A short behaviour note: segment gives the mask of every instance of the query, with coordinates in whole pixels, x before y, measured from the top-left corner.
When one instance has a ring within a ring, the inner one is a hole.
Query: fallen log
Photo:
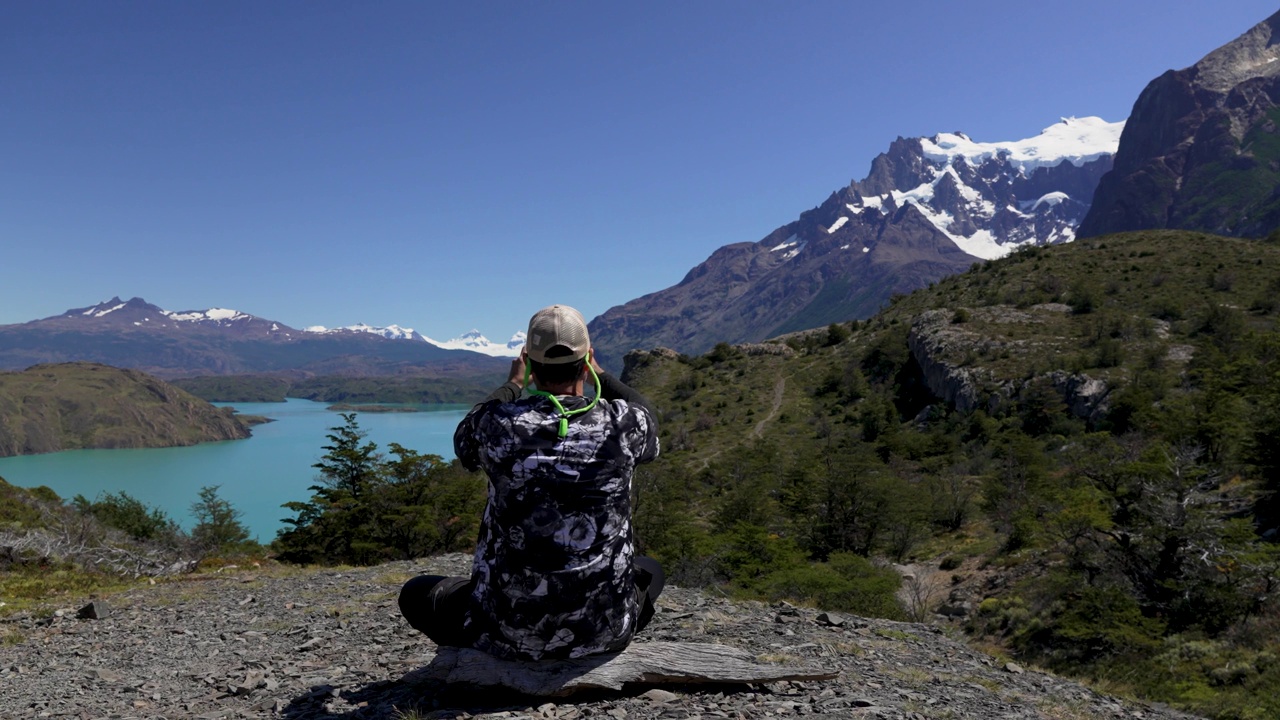
[[[564,660],[537,662],[498,659],[480,651],[467,648],[440,647],[432,661],[423,671],[423,676],[453,684],[460,683],[481,686],[499,686],[534,696],[562,696],[589,689],[620,690],[627,683],[662,684],[724,683],[728,684],[773,682],[787,680],[823,680],[835,678],[838,673],[810,667],[758,663],[751,654],[741,649],[705,643],[647,642],[633,644],[621,652]]]

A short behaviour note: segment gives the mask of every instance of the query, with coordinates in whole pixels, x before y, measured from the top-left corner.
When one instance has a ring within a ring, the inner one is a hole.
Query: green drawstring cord
[[[570,411],[566,411],[557,397],[551,393],[530,388],[531,368],[531,361],[525,360],[524,388],[531,394],[549,399],[555,407],[560,415],[558,429],[558,436],[562,438],[568,435],[568,420],[571,416],[587,412],[593,408],[599,400],[600,392],[600,383],[598,375],[592,366],[588,355],[587,362],[587,367],[591,375],[597,392],[589,404],[582,408]]]

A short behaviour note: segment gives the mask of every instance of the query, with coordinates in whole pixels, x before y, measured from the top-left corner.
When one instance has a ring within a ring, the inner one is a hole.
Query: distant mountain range
[[[438,341],[418,333],[411,328],[404,328],[394,324],[386,327],[377,327],[363,324],[335,328],[328,328],[324,326],[311,326],[304,328],[303,332],[322,334],[367,333],[395,340],[413,340],[425,342],[443,349],[458,350],[467,350],[495,357],[518,357],[525,342],[525,335],[523,331],[517,332],[504,344],[493,343],[476,329],[471,330],[456,338],[445,341]]]
[[[116,298],[92,306],[72,309],[60,315],[19,324],[0,326],[0,369],[21,369],[40,363],[86,361],[142,370],[161,377],[245,374],[278,374],[302,377],[325,375],[400,375],[438,377],[462,377],[503,372],[508,363],[493,356],[518,354],[519,346],[496,346],[475,332],[448,343],[436,343],[411,330],[396,327],[380,328],[364,325],[333,329],[313,328],[302,330],[250,314],[222,308],[170,312],[137,297],[126,301]]]
[[[1188,229],[1238,237],[1264,237],[1280,226],[1280,16],[1279,12],[1208,55],[1190,68],[1167,72],[1151,82],[1139,96],[1121,138],[1113,170],[1102,179],[1089,212],[1079,228],[1081,237],[1131,230],[1154,229]]]
[[[899,139],[873,161],[869,176],[832,194],[822,204],[753,243],[739,243],[721,247],[675,286],[609,309],[589,323],[594,343],[602,357],[616,359],[631,349],[664,346],[688,353],[702,353],[718,342],[740,343],[875,314],[894,293],[907,293],[987,259],[998,258],[1021,246],[1068,242],[1088,210],[1096,185],[1110,167],[1124,124],[1092,117],[1065,119],[1032,138],[1013,142],[979,143],[960,133]]]

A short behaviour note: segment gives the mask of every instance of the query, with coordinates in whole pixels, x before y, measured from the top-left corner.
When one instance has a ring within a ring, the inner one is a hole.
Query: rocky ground
[[[836,616],[816,610],[731,601],[697,591],[669,587],[660,600],[658,615],[637,643],[650,640],[713,642],[745,648],[763,662],[804,664],[839,671],[836,680],[804,683],[784,682],[758,686],[654,686],[550,700],[445,686],[423,675],[436,647],[401,621],[395,599],[401,583],[418,572],[464,574],[469,559],[456,555],[359,569],[320,570],[237,568],[141,587],[97,601],[89,617],[76,617],[81,604],[50,614],[10,616],[0,622],[0,718],[281,718],[606,718],[610,720],[662,720],[684,718],[760,718],[806,716],[818,718],[1138,718],[1152,720],[1190,717],[1170,710],[1104,696],[1078,684],[995,659],[966,647],[932,626]]]

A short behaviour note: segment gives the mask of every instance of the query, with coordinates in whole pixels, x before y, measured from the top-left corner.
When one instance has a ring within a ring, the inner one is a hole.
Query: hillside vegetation
[[[166,447],[249,437],[248,428],[228,409],[221,409],[144,373],[91,363],[70,363],[54,365],[38,365],[21,372],[0,373],[0,456],[41,453],[72,449]]]
[[[0,608],[0,619],[11,614],[75,600],[126,587],[139,577],[163,577],[190,572],[207,559],[261,556],[262,549],[239,521],[240,512],[218,496],[216,486],[201,488],[193,500],[190,511],[195,523],[190,532],[183,530],[174,519],[123,492],[101,495],[91,500],[79,494],[67,502],[48,487],[24,488],[13,486],[0,477]],[[5,636],[0,640],[7,644],[14,639]]]
[[[725,583],[749,594],[798,599],[858,611],[928,617],[938,610],[953,617],[978,641],[1021,659],[1219,717],[1259,718],[1280,716],[1280,619],[1273,596],[1280,583],[1276,509],[1270,498],[1280,482],[1280,244],[1163,230],[1118,235],[1016,253],[894,301],[872,320],[801,333],[764,345],[719,347],[699,358],[659,350],[628,356],[627,379],[652,398],[661,415],[664,457],[637,473],[637,528],[647,550],[664,560],[677,583]],[[876,570],[886,561],[914,564],[895,605],[886,605]]]

